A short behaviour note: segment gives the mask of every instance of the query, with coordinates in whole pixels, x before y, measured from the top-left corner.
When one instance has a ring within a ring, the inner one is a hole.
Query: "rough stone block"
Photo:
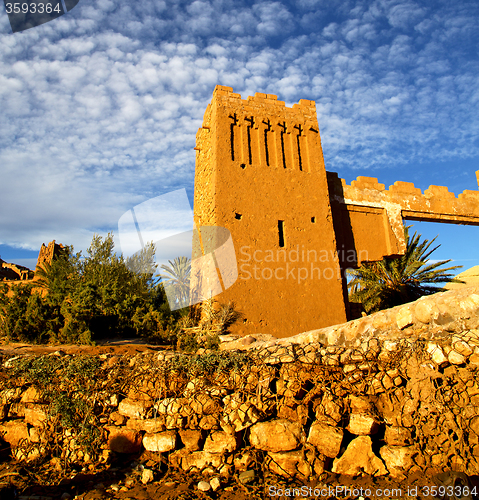
[[[456,365],[460,365],[465,363],[466,359],[464,356],[453,350],[448,354],[448,360],[451,364]]]
[[[387,444],[391,446],[403,446],[411,442],[411,431],[405,427],[395,426],[387,426],[386,429],[384,438]]]
[[[218,417],[214,415],[204,415],[200,420],[198,426],[200,429],[207,430],[215,430],[220,428],[220,422]]]
[[[326,425],[319,422],[314,422],[310,429],[307,441],[316,447],[319,452],[324,455],[331,458],[336,458],[340,450],[343,437],[343,430],[339,428]]]
[[[407,471],[414,465],[413,457],[417,452],[414,447],[394,446],[387,445],[382,447],[379,452],[386,465],[386,466],[392,477],[399,476],[402,472]]]
[[[399,309],[396,314],[396,323],[399,329],[403,329],[407,327],[412,325],[414,322],[414,317],[408,305]]]
[[[21,400],[22,403],[37,403],[42,401],[42,399],[41,395],[38,391],[34,386],[30,386],[22,395]]]
[[[206,393],[197,393],[192,395],[190,400],[189,405],[193,412],[199,415],[207,415],[216,413],[221,412],[222,408],[218,401]]]
[[[217,431],[211,433],[207,438],[204,445],[204,451],[211,453],[227,453],[235,451],[237,448],[237,440],[235,435],[230,434],[223,431]]]
[[[130,421],[125,416],[120,414],[117,412],[112,412],[109,417],[110,421],[116,425],[124,425],[127,420]]]
[[[46,407],[38,405],[31,407],[25,407],[25,422],[31,425],[38,427],[42,426],[47,419]]]
[[[175,449],[176,445],[177,435],[175,431],[167,431],[151,434],[146,433],[142,440],[144,448],[148,451],[161,453],[170,451]]]
[[[0,425],[0,436],[3,436],[3,440],[10,444],[13,447],[17,446],[21,440],[29,440],[29,434],[27,424],[22,421],[19,420],[15,421],[10,421]]]
[[[307,478],[312,475],[312,471],[311,466],[305,458],[304,453],[301,449],[296,451],[282,452],[275,453],[271,452],[267,454],[270,459],[268,466],[269,470],[275,474],[285,477],[295,477],[297,476]]]
[[[118,414],[131,418],[143,418],[151,405],[145,401],[131,400],[133,399],[126,398],[119,403],[118,408]]]
[[[170,416],[179,414],[182,412],[183,408],[187,402],[187,400],[183,398],[166,398],[153,406],[160,413],[165,414]]]
[[[373,411],[374,407],[370,399],[366,396],[362,396],[350,395],[349,398],[349,404],[352,413],[367,413]]]
[[[299,423],[293,422],[283,419],[280,419],[267,422],[258,423],[251,427],[249,440],[252,446],[261,450],[274,452],[295,450],[304,440],[304,432],[303,428]]]
[[[448,359],[446,355],[444,353],[441,347],[436,343],[432,342],[428,342],[426,347],[427,351],[430,355],[432,360],[439,366],[441,366],[448,363]]]
[[[163,431],[166,429],[165,420],[164,418],[146,419],[144,420],[131,418],[126,423],[127,428],[132,429],[138,431],[144,431],[151,434]]]
[[[202,438],[202,432],[198,430],[179,430],[179,435],[182,443],[184,444],[185,448],[191,451],[195,451],[200,450],[200,445]]]
[[[225,430],[232,429],[237,432],[249,427],[259,421],[261,417],[261,414],[257,408],[249,402],[242,402],[238,401],[237,395],[234,394],[227,396],[222,400],[225,404],[221,421],[221,427]]]
[[[351,433],[357,435],[370,435],[375,434],[378,430],[379,426],[375,418],[371,415],[363,413],[351,413],[349,423],[346,429]]]
[[[372,442],[370,436],[359,436],[350,442],[347,448],[341,457],[334,460],[332,470],[335,473],[349,475],[361,475],[366,474],[374,476],[387,475],[387,470],[381,459],[375,455],[372,449]]]
[[[465,357],[469,357],[474,351],[468,343],[461,339],[456,340],[454,337],[453,340],[452,346],[454,350],[455,351]]]

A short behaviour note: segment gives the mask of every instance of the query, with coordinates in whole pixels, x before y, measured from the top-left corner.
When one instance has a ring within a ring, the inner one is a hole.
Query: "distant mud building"
[[[45,264],[50,264],[54,259],[60,255],[64,248],[63,244],[56,244],[55,239],[48,244],[49,245],[42,244],[37,261],[35,272],[24,266],[5,262],[0,257],[0,283],[5,282],[9,284],[14,284],[18,283],[22,284],[27,283],[34,283],[35,279],[35,275],[40,267]]]

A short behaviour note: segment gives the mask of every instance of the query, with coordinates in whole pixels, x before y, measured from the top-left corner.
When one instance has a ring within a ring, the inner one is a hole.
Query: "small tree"
[[[162,280],[165,290],[170,297],[175,296],[178,301],[178,309],[189,306],[190,288],[191,260],[184,256],[180,257],[176,257],[173,261],[168,261],[171,266],[163,265],[160,267],[167,274],[158,274],[157,276]]]
[[[437,285],[441,283],[456,282],[463,283],[448,272],[461,268],[463,266],[454,266],[438,269],[442,266],[450,262],[451,259],[428,264],[429,258],[439,245],[429,251],[429,248],[436,239],[420,241],[421,235],[415,233],[411,239],[406,226],[405,231],[405,238],[407,245],[405,254],[396,258],[386,257],[381,261],[364,263],[356,270],[349,270],[348,273],[352,278],[348,285],[350,302],[360,302],[367,314],[416,300],[422,296],[432,294],[442,290]]]

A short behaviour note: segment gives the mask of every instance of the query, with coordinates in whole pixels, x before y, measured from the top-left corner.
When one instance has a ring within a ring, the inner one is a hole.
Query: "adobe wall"
[[[33,276],[33,272],[25,266],[17,265],[12,263],[8,263],[4,261],[0,257],[0,281],[23,281],[31,279]]]
[[[247,470],[254,470],[259,481],[268,473],[306,481],[328,471],[355,478],[373,476],[378,486],[382,478],[400,483],[415,474],[431,485],[431,475],[451,469],[473,475],[479,472],[479,287],[464,295],[456,295],[456,301],[430,304],[414,303],[411,315],[398,326],[399,309],[395,308],[383,326],[384,337],[364,336],[370,318],[364,318],[365,326],[356,330],[356,342],[327,345],[317,342],[292,343],[285,340],[249,348],[246,352],[231,351],[190,356],[171,352],[143,353],[131,358],[104,354],[96,358],[58,353],[42,358],[41,363],[19,370],[18,365],[36,357],[3,359],[1,374],[4,386],[0,394],[0,431],[18,459],[30,461],[44,455],[93,467],[108,463],[113,454],[146,454],[155,475],[160,473],[161,462],[187,471],[200,470],[208,477],[219,474],[228,479]],[[62,416],[76,415],[101,431],[93,451],[80,444],[84,436],[54,411],[56,398],[70,395],[71,410],[62,405]],[[53,377],[41,376],[49,365]],[[407,330],[417,323],[422,323],[423,329]]]
[[[37,262],[35,271],[36,273],[43,263],[50,264],[55,257],[59,256],[64,248],[63,244],[56,244],[55,239],[46,246],[43,242],[38,255]]]
[[[350,262],[349,267],[354,267],[364,261],[380,260],[385,256],[392,256],[404,254],[406,247],[403,225],[403,220],[439,222],[458,224],[479,225],[479,191],[467,190],[457,196],[450,192],[447,187],[432,185],[423,192],[412,183],[397,181],[388,189],[375,178],[360,176],[349,185],[335,173],[328,172],[329,193],[335,224],[335,229],[339,244],[338,249],[345,248],[357,255],[356,262]],[[348,267],[347,262],[343,261],[342,267]]]
[[[211,103],[206,110],[202,127],[197,133],[194,214],[197,227],[208,225],[224,227],[230,231],[235,245],[239,276],[236,282],[220,295],[221,302],[234,301],[238,309],[245,315],[241,324],[232,329],[243,334],[262,332],[281,337],[316,327],[343,322],[346,318],[341,278],[324,164],[314,102],[305,100],[289,108],[274,95],[259,94],[244,100],[230,88],[217,86]]]

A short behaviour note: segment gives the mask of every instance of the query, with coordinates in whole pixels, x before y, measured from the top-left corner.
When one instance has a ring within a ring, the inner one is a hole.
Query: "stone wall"
[[[281,345],[269,343],[248,351],[208,352],[192,356],[165,352],[140,354],[132,358],[107,355],[96,357],[62,355],[61,351],[49,356],[3,359],[1,377],[3,389],[0,394],[0,431],[16,458],[27,460],[46,458],[94,465],[109,460],[112,453],[148,453],[150,459],[186,470],[218,471],[227,475],[250,469],[266,469],[276,474],[304,479],[329,471],[349,475],[394,476],[400,481],[413,472],[430,474],[450,469],[479,474],[479,330],[470,328],[452,333],[444,329],[432,338],[423,333],[396,339],[367,338],[355,346],[326,346],[319,343]],[[74,415],[79,415],[82,426],[74,424]]]

